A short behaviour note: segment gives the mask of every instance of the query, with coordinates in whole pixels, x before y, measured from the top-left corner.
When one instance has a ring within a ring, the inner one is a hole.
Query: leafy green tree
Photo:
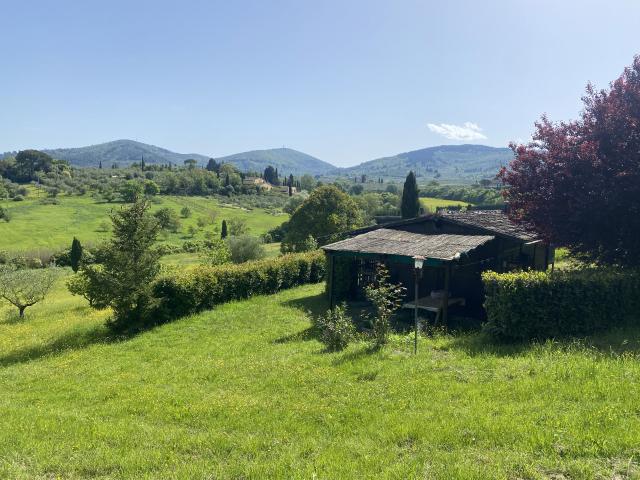
[[[220,170],[221,163],[220,165],[215,159],[211,158],[210,158],[205,169],[211,172],[216,172],[217,174]]]
[[[268,182],[273,185],[278,185],[279,181],[276,169],[270,165],[265,168],[263,175],[264,180]]]
[[[82,266],[78,274],[81,278],[69,287],[71,292],[85,296],[93,308],[100,309],[111,307],[113,311],[113,317],[107,324],[115,331],[134,331],[144,327],[149,320],[148,315],[153,304],[152,283],[159,271],[159,252],[153,246],[159,231],[158,221],[148,213],[149,205],[146,201],[138,201],[122,209],[111,217],[113,233],[111,241],[103,248],[103,264]]]
[[[315,188],[317,183],[313,176],[312,176],[308,174],[304,174],[300,179],[300,185],[301,189],[310,192]]]
[[[80,266],[82,260],[83,252],[83,248],[79,240],[74,236],[72,243],[70,251],[70,264],[73,271],[77,272]]]
[[[264,258],[266,254],[263,244],[257,237],[246,235],[239,236],[232,236],[227,240],[231,254],[231,260],[235,263],[243,263],[252,260],[256,260]]]
[[[287,232],[283,242],[283,251],[297,251],[307,244],[309,236],[313,237],[319,245],[324,245],[337,239],[341,233],[360,227],[363,223],[361,210],[351,197],[333,185],[327,185],[316,188],[312,193],[293,213],[287,227]]]
[[[51,288],[57,277],[57,269],[53,267],[42,269],[17,268],[13,266],[4,265],[0,267],[0,297],[6,300],[18,309],[20,318],[23,318],[25,309],[36,304],[44,298]]]
[[[226,239],[228,235],[228,231],[226,219],[222,221],[221,232],[221,237],[222,239]]]
[[[143,190],[144,188],[144,194],[147,196],[153,196],[157,195],[160,191],[160,189],[157,183],[151,180],[146,180],[144,183]]]
[[[239,236],[246,235],[249,230],[246,223],[246,220],[239,218],[235,218],[228,221],[229,232],[230,236]]]
[[[131,180],[122,184],[120,188],[120,194],[124,202],[129,203],[133,203],[137,201],[142,195],[143,191],[143,187],[141,183],[135,180]]]
[[[359,184],[357,184],[350,187],[349,192],[352,195],[360,195],[363,193],[364,189],[363,185]]]
[[[52,170],[53,160],[48,154],[37,150],[25,150],[19,152],[15,158],[15,180],[22,182],[27,182],[37,179],[36,172],[49,172]]]
[[[302,195],[298,195],[290,197],[287,202],[283,208],[283,211],[291,215],[304,201],[308,197],[303,194]]]
[[[180,220],[178,216],[174,210],[168,207],[164,207],[154,213],[154,217],[157,219],[160,229],[169,231],[175,233],[179,230],[181,225]]]
[[[414,218],[420,215],[420,211],[419,192],[415,175],[411,170],[406,178],[403,189],[401,205],[401,215],[403,219]]]
[[[197,166],[197,161],[193,159],[188,159],[184,161],[184,164],[187,169],[192,170]]]

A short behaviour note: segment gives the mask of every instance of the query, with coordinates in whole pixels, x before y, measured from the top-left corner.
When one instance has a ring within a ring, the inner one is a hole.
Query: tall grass
[[[327,353],[311,328],[310,315],[327,309],[322,285],[311,285],[228,304],[130,338],[110,338],[102,325],[109,312],[92,312],[82,299],[69,296],[61,283],[47,300],[29,310],[23,323],[6,316],[8,309],[0,307],[0,478],[462,478],[638,478],[638,439],[640,435],[640,347],[638,329],[622,330],[579,341],[499,346],[474,333],[421,338],[417,356],[412,355],[411,336],[393,335],[389,346],[375,352],[357,341],[340,353]]]

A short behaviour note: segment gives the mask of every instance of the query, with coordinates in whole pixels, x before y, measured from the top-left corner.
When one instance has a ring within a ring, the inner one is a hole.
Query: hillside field
[[[44,248],[56,250],[70,246],[72,238],[76,235],[83,243],[92,243],[108,237],[109,233],[102,228],[103,224],[110,225],[109,214],[121,208],[124,204],[118,203],[99,203],[89,196],[58,196],[59,205],[42,204],[35,195],[30,195],[23,202],[0,201],[0,205],[7,209],[11,216],[10,222],[0,222],[0,250],[17,251],[26,251]],[[213,230],[215,226],[220,227],[222,220],[245,219],[250,234],[259,235],[279,225],[289,217],[285,214],[274,215],[262,209],[247,210],[229,205],[222,205],[215,199],[199,197],[159,196],[154,198],[151,209],[152,213],[161,208],[168,207],[173,209],[179,214],[181,209],[186,206],[193,212],[190,218],[181,218],[182,228],[178,233],[162,233],[158,241],[166,243],[179,244],[187,240],[203,240],[205,230]],[[213,214],[214,222],[203,229],[199,229],[193,238],[187,233],[189,226],[197,226],[198,217],[209,218]]]
[[[68,295],[62,281],[43,303],[29,309],[25,321],[17,321],[3,304],[0,308],[0,469],[1,478],[336,478],[535,479],[638,478],[638,439],[640,435],[640,374],[638,331],[621,331],[580,342],[497,347],[476,333],[421,338],[418,356],[411,354],[412,336],[396,335],[389,346],[374,352],[362,341],[339,353],[326,353],[310,328],[310,314],[326,308],[322,285],[305,286],[265,297],[226,304],[214,310],[185,318],[131,338],[111,339],[103,323],[109,312],[93,312],[83,299]]]
[[[465,202],[454,200],[450,200],[438,198],[428,197],[420,197],[420,203],[423,208],[426,208],[434,214],[438,208],[453,206],[467,206],[472,204]]]

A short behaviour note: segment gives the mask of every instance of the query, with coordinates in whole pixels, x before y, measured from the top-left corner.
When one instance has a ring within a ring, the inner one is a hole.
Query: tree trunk
[[[24,311],[26,308],[26,306],[19,306],[19,316],[20,318],[24,318]]]

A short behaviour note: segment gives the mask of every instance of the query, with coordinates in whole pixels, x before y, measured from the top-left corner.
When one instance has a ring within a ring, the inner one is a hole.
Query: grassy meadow
[[[534,479],[640,478],[638,465],[640,429],[640,347],[638,331],[620,331],[579,342],[494,346],[477,333],[441,334],[421,340],[417,357],[412,353],[412,336],[396,335],[389,346],[376,352],[361,341],[338,353],[326,353],[310,328],[310,313],[326,309],[322,285],[303,286],[271,296],[230,303],[129,338],[111,338],[103,324],[108,312],[95,312],[80,298],[68,295],[61,280],[45,301],[27,310],[27,318],[19,322],[6,306],[0,307],[0,463],[0,478],[423,478]]]
[[[425,208],[434,213],[436,212],[437,208],[440,208],[454,206],[467,206],[471,203],[454,200],[450,200],[438,198],[428,197],[420,197],[420,203],[423,208]]]
[[[84,243],[96,242],[109,237],[110,213],[122,207],[120,203],[98,203],[90,195],[78,196],[58,196],[58,204],[44,204],[35,195],[31,195],[21,202],[0,201],[0,205],[7,209],[12,218],[10,222],[0,222],[0,250],[7,250],[12,252],[36,250],[42,248],[57,250],[68,246],[75,235]],[[221,226],[222,220],[241,219],[245,220],[250,234],[259,235],[279,225],[289,217],[285,214],[275,215],[263,209],[246,210],[235,206],[221,204],[215,199],[199,197],[159,196],[154,198],[151,210],[153,212],[165,207],[173,208],[179,215],[181,209],[186,206],[191,210],[192,214],[190,218],[181,218],[182,228],[178,233],[163,233],[160,238],[162,242],[179,244],[187,240],[204,239],[204,232]],[[187,233],[189,226],[197,227],[198,217],[213,219],[213,223],[197,231],[193,238]]]

